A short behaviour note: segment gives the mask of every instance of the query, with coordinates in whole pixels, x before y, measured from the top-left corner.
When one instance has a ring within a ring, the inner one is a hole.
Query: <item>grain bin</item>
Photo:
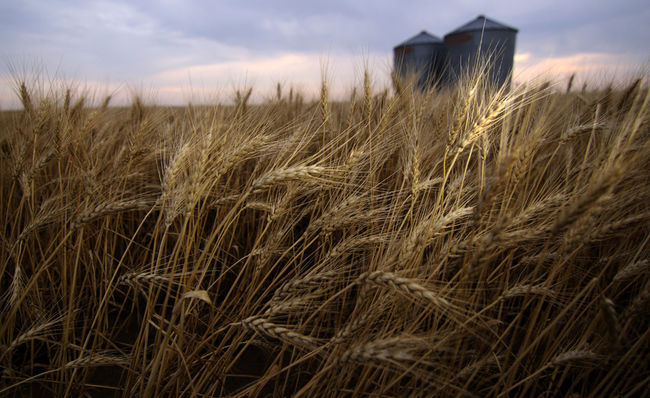
[[[394,71],[404,78],[414,73],[417,77],[417,83],[420,88],[425,88],[440,79],[442,75],[445,57],[445,49],[443,41],[439,38],[423,30],[417,35],[394,47]]]
[[[515,41],[518,30],[480,15],[477,18],[445,35],[443,40],[447,50],[447,59],[450,78],[454,81],[466,73],[471,73],[484,62],[489,60],[490,69],[489,76],[492,82],[498,85],[509,84],[514,61]]]

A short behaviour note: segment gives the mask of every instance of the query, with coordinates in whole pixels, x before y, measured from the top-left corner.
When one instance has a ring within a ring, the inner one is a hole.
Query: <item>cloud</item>
[[[531,53],[518,53],[514,55],[514,61],[515,65],[521,65],[526,63],[531,57]]]
[[[518,28],[516,70],[527,76],[543,71],[566,73],[599,69],[621,71],[630,69],[632,64],[645,64],[650,58],[650,32],[646,22],[650,17],[650,4],[643,0],[630,0],[618,3],[607,0],[555,0],[514,3],[510,0],[493,0],[487,9],[484,2],[468,0],[442,4],[425,0],[416,0],[407,4],[384,0],[309,2],[290,0],[267,1],[205,0],[23,0],[0,3],[0,58],[15,63],[39,61],[45,70],[76,80],[118,82],[133,86],[154,87],[165,92],[160,97],[171,97],[192,80],[192,90],[208,90],[213,87],[232,87],[247,79],[261,89],[278,81],[313,88],[319,85],[321,60],[328,57],[336,67],[330,74],[341,86],[351,86],[358,75],[364,53],[382,61],[368,63],[378,79],[386,79],[392,47],[423,29],[440,36],[483,13],[494,19]],[[0,74],[8,74],[6,66]]]
[[[309,97],[317,97],[323,76],[328,83],[329,93],[335,100],[347,96],[355,83],[359,81],[366,66],[372,73],[375,87],[382,88],[387,86],[391,59],[386,54],[376,53],[359,56],[342,53],[326,54],[296,52],[279,54],[275,56],[248,56],[233,61],[191,66],[164,71],[151,77],[151,82],[157,82],[168,88],[193,85],[191,86],[202,87],[202,92],[209,95],[210,89],[225,94],[228,100],[234,90],[250,86],[254,88],[255,98],[259,100],[272,95],[277,84],[296,89]]]
[[[642,65],[648,62],[633,54],[622,55],[613,53],[580,53],[562,57],[542,57],[529,53],[518,53],[515,57],[514,73],[515,81],[521,82],[539,79],[558,81],[566,79],[575,73],[578,82],[589,82],[596,85],[614,83],[624,81],[641,76],[645,73]]]
[[[389,77],[392,61],[389,55],[382,53],[367,53],[361,56],[344,53],[312,53],[290,52],[269,56],[262,56],[239,49],[234,60],[169,68],[137,81],[113,83],[108,80],[85,80],[80,82],[74,79],[54,76],[48,80],[41,79],[37,85],[46,93],[51,86],[60,95],[68,87],[79,87],[81,92],[86,92],[101,100],[107,93],[113,96],[112,104],[128,104],[134,94],[142,96],[146,102],[158,104],[184,105],[190,102],[207,103],[228,102],[232,99],[235,90],[253,87],[253,101],[261,101],[274,96],[277,84],[281,84],[285,91],[292,88],[310,99],[318,98],[322,78],[326,78],[330,97],[334,100],[340,100],[347,97],[355,85],[360,86],[365,68],[369,70],[374,88],[379,91],[390,85]],[[13,80],[7,77],[7,83],[0,81],[4,89],[0,89],[0,109],[20,107]],[[23,76],[30,82],[37,78],[38,73],[28,73]],[[174,65],[180,61],[169,61]]]

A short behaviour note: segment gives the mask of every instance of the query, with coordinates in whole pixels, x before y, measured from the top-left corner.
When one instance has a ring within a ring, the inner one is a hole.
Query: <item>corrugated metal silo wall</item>
[[[471,73],[476,65],[480,46],[480,61],[487,60],[490,56],[491,64],[490,79],[499,86],[510,83],[510,77],[513,67],[516,36],[516,32],[509,30],[487,30],[483,32],[474,31],[451,34],[445,37],[445,43],[447,50],[449,80],[453,82],[467,73]]]
[[[446,50],[443,43],[427,43],[425,44],[418,44],[398,46],[394,48],[394,69],[403,77],[408,77],[415,73],[417,80],[419,88],[425,88],[437,80],[441,78],[444,64]]]
[[[430,79],[430,83],[438,83],[442,81],[445,77],[445,67],[447,60],[447,50],[444,43],[440,43],[436,48],[432,55],[430,59],[430,69],[429,73]]]

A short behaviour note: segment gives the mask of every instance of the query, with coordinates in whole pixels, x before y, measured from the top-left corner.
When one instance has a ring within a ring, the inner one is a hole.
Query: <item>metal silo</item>
[[[400,76],[405,77],[411,74],[416,74],[419,88],[424,88],[442,77],[443,69],[445,58],[445,47],[443,41],[439,38],[423,30],[417,35],[394,47],[394,66],[395,70]]]
[[[447,56],[449,68],[449,74],[452,79],[456,79],[468,72],[472,72],[477,65],[481,66],[482,62],[489,60],[490,70],[489,76],[492,81],[500,86],[510,82],[510,77],[513,67],[516,35],[518,30],[480,15],[477,18],[445,35],[444,41],[447,51]]]

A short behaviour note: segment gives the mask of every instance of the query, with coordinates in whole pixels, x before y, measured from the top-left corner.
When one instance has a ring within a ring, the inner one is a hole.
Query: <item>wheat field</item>
[[[43,93],[23,81],[15,84],[24,109],[0,113],[0,214],[3,230],[0,252],[0,396],[200,396],[433,396],[450,397],[579,396],[642,396],[650,383],[650,229],[650,91],[641,78],[625,87],[576,91],[543,83],[497,90],[479,74],[455,86],[416,91],[408,81],[395,78],[391,89],[376,88],[367,73],[347,101],[329,101],[327,82],[323,82],[320,100],[311,101],[278,85],[276,97],[253,105],[250,88],[236,92],[234,105],[168,107],[148,105],[135,96],[130,107],[110,107],[110,97],[93,107],[85,95],[72,90]]]

